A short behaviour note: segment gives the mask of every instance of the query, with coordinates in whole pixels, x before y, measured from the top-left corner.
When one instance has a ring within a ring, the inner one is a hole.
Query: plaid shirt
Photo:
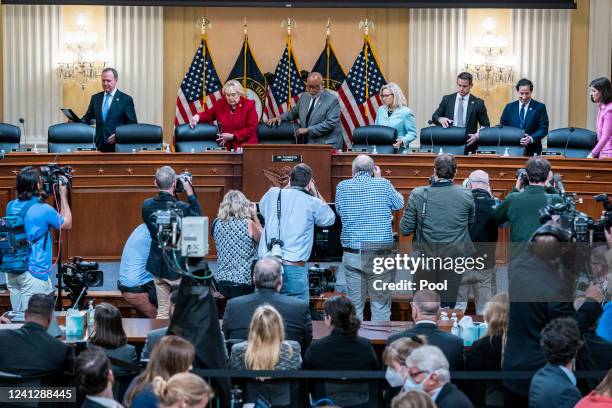
[[[392,227],[392,211],[402,209],[404,204],[404,198],[392,185],[389,180],[382,178],[375,178],[364,172],[358,172],[353,178],[342,181],[337,185],[336,194],[336,210],[342,222],[341,242],[344,248],[362,249],[362,243],[385,244],[391,244],[393,240]]]

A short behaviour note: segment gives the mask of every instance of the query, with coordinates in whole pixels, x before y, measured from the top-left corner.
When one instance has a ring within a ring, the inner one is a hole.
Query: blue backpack
[[[16,274],[20,274],[28,270],[29,256],[32,245],[44,237],[47,244],[48,231],[31,241],[29,241],[25,230],[24,219],[27,213],[33,205],[38,204],[37,200],[29,200],[24,206],[18,214],[11,214],[12,211],[7,211],[7,215],[0,219],[0,272]]]

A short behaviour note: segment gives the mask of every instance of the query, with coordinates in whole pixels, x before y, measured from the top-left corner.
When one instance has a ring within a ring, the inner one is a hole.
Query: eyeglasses
[[[410,372],[409,373],[409,374],[413,379],[417,377],[422,374],[430,374],[430,372],[428,371],[419,371],[414,373]]]
[[[389,94],[382,94],[381,97],[384,98],[390,97],[394,95],[391,93]]]
[[[305,88],[307,90],[316,90],[321,88],[321,85],[311,86],[313,85],[306,85]]]

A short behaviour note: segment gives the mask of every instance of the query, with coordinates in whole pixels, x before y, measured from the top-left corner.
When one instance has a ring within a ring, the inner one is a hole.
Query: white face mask
[[[425,392],[424,388],[424,383],[428,380],[431,375],[431,373],[430,373],[419,383],[417,383],[409,374],[403,387],[404,391],[412,391]]]
[[[399,387],[403,385],[404,381],[400,374],[397,371],[390,367],[387,367],[385,374],[385,378],[392,388],[393,387]]]

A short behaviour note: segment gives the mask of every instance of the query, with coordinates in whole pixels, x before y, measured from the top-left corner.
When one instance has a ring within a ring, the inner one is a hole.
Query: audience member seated
[[[606,376],[600,384],[588,395],[581,399],[575,407],[576,408],[605,408],[612,407],[612,369],[610,369]]]
[[[466,353],[465,366],[466,371],[501,371],[502,350],[506,335],[508,320],[509,302],[507,293],[499,293],[491,298],[486,304],[484,308],[484,319],[487,326],[487,332],[485,336],[473,343],[470,351]],[[489,407],[498,406],[504,406],[504,401],[503,386],[500,381],[492,381],[486,381],[486,387],[483,387],[483,383],[479,381],[470,381],[468,384],[470,397],[476,406],[485,406]]]
[[[420,391],[429,394],[439,408],[473,408],[472,402],[454,385],[450,383],[449,363],[439,347],[426,345],[418,348],[411,353],[406,360],[406,364],[409,370],[409,375],[403,389],[407,391]]]
[[[418,391],[408,391],[400,394],[393,399],[391,403],[391,408],[436,408],[436,405],[428,394]]]
[[[47,331],[53,317],[54,301],[53,296],[42,294],[35,294],[29,300],[25,314],[25,324],[19,329],[6,329],[0,330],[0,370],[10,373],[25,376],[43,376],[53,374],[60,374],[66,371],[71,371],[72,352],[65,343],[50,336]]]
[[[384,406],[389,406],[393,397],[399,394],[409,374],[408,369],[405,363],[407,358],[413,350],[426,344],[427,341],[424,336],[415,336],[411,337],[403,337],[394,341],[385,348],[382,357],[383,363],[387,366],[385,374],[385,378],[390,387],[384,391],[383,398]]]
[[[589,266],[591,270],[583,270],[578,277],[576,284],[576,292],[574,304],[574,307],[577,311],[584,302],[586,289],[592,284],[598,286],[602,289],[608,285],[608,264],[606,258],[607,247],[605,244],[595,246],[591,249]]]
[[[156,318],[157,312],[157,300],[155,287],[152,274],[146,270],[146,265],[150,250],[151,240],[150,233],[144,223],[136,227],[126,242],[122,254],[119,269],[119,279],[117,283],[118,290],[120,290],[124,299],[141,313],[147,317],[152,319]]]
[[[109,359],[101,348],[93,346],[91,348],[80,353],[76,361],[75,368],[75,377],[78,388],[86,397],[86,398],[81,408],[110,408],[112,407],[121,408],[120,404],[114,400],[112,388],[115,380]]]
[[[417,292],[414,296],[412,304],[412,317],[415,323],[414,327],[391,336],[387,341],[388,344],[402,337],[409,337],[423,335],[427,338],[428,344],[439,347],[449,361],[451,370],[462,370],[464,366],[463,357],[463,340],[459,337],[441,330],[437,326],[437,321],[440,310],[440,297],[438,293],[427,290],[422,290]]]
[[[225,309],[222,325],[222,331],[226,340],[247,340],[251,320],[257,307],[264,304],[272,305],[281,314],[285,330],[285,339],[299,342],[304,352],[312,340],[312,323],[308,304],[296,298],[283,295],[279,293],[283,283],[282,265],[276,257],[264,257],[255,264],[253,280],[256,289],[254,293],[229,300]]]
[[[157,377],[167,380],[175,374],[186,372],[192,368],[192,364],[195,356],[195,350],[192,344],[180,337],[172,335],[168,335],[163,337],[153,349],[150,360],[145,369],[139,376],[134,379],[127,392],[124,401],[124,406],[128,407],[149,408],[154,408],[158,407],[159,401],[153,389],[153,380]]]
[[[284,328],[282,317],[274,307],[269,305],[263,305],[258,307],[253,315],[249,330],[248,340],[234,345],[232,349],[228,365],[230,369],[247,370],[298,370],[302,363],[300,345],[296,341],[284,340]]]
[[[158,342],[166,335],[168,329],[168,325],[164,327],[152,330],[148,333],[141,354],[141,361],[145,361],[149,360],[152,351]],[[178,298],[179,286],[173,286],[170,292],[169,303],[169,312],[171,318],[174,312],[176,303]]]
[[[155,392],[159,399],[161,408],[205,408],[208,404],[209,400],[214,397],[214,393],[211,387],[200,377],[191,373],[180,373],[174,375],[167,381],[160,377],[155,378],[153,384]]]
[[[93,334],[90,336],[88,345],[95,345],[103,348],[108,357],[114,359],[133,364],[136,368],[138,363],[135,347],[127,343],[127,336],[123,328],[121,312],[113,305],[106,303],[101,303],[95,307],[94,320],[94,327]],[[125,368],[114,365],[112,367],[115,376],[129,374],[131,371]]]
[[[538,408],[553,407],[558,408],[573,408],[582,397],[576,386],[576,378],[572,370],[572,363],[578,351],[582,346],[579,327],[575,319],[566,317],[553,320],[544,327],[541,334],[541,345],[547,358],[547,365],[537,371],[531,382],[529,392],[529,408]]]
[[[252,293],[254,289],[252,279],[252,267],[258,256],[258,244],[261,234],[262,227],[258,218],[256,206],[247,199],[243,193],[237,190],[230,190],[224,197],[220,205],[217,217],[214,221],[211,229],[218,255],[218,267],[215,277],[219,290],[224,297],[228,299]]]

